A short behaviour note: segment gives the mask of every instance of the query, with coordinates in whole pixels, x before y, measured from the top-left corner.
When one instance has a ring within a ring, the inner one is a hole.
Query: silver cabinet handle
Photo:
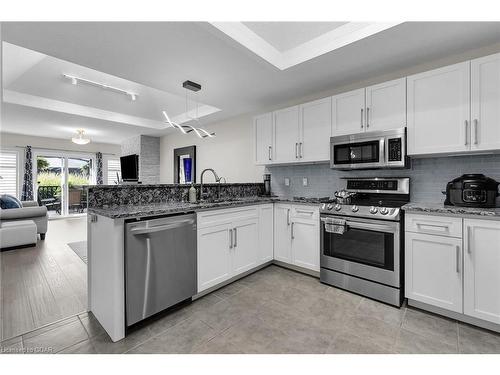
[[[294,235],[294,222],[292,222],[291,225],[291,239],[293,240],[295,238]]]
[[[478,145],[478,120],[476,119],[474,119],[474,144]]]
[[[361,129],[363,129],[363,111],[364,111],[362,107],[361,109]]]
[[[460,247],[458,244],[456,247],[456,272],[459,273],[460,273]]]
[[[230,243],[229,248],[232,249],[233,247],[233,229],[229,229]]]
[[[237,228],[234,228],[234,242],[233,247],[236,248],[237,246]]]
[[[295,151],[296,159],[298,159],[298,143],[296,143],[295,146]]]
[[[269,160],[272,160],[272,146],[269,146],[268,149],[268,156]]]
[[[368,106],[366,109],[366,128],[370,127],[369,126],[369,113],[370,109]]]
[[[467,228],[467,251],[470,255],[472,253],[471,244],[471,239],[472,233],[471,228],[469,225]]]
[[[303,144],[301,141],[299,144],[299,158],[303,158]]]
[[[463,144],[468,145],[468,120],[465,120],[465,143]]]
[[[290,224],[290,209],[287,209],[287,226],[291,225]]]

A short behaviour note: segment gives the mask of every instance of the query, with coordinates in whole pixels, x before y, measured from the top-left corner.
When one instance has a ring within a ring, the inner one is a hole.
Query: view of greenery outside
[[[57,172],[53,170],[58,168],[53,166],[46,158],[39,156],[37,159],[37,178],[38,186],[61,186],[61,179],[60,168]],[[80,167],[72,167],[69,169],[68,180],[68,187],[71,188],[77,186],[88,185],[90,176],[90,160],[79,160]]]

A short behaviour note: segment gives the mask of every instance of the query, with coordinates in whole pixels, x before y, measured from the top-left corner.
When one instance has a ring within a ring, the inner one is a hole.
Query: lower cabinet
[[[234,276],[249,270],[257,266],[259,256],[258,251],[259,247],[258,236],[258,229],[259,223],[257,218],[248,218],[250,219],[235,220],[232,224],[231,232],[232,229],[232,245],[229,246],[232,248],[232,276]]]
[[[277,260],[288,263],[292,263],[291,248],[291,205],[287,204],[274,204],[274,259]]]
[[[258,261],[262,264],[273,260],[274,258],[273,252],[274,244],[274,233],[273,229],[274,223],[274,204],[266,204],[259,206],[259,237],[259,257]]]

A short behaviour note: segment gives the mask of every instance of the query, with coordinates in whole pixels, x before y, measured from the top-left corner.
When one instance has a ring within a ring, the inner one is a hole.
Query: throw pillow
[[[4,194],[0,196],[0,207],[3,209],[22,208],[22,204],[21,203],[16,197],[10,195]]]

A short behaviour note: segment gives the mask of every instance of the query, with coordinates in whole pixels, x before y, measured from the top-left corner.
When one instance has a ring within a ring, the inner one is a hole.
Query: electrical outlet
[[[285,176],[284,181],[285,186],[290,186],[290,180],[287,176],[286,178]]]
[[[303,177],[305,178],[302,179],[302,183],[304,187],[308,186],[308,178]]]

